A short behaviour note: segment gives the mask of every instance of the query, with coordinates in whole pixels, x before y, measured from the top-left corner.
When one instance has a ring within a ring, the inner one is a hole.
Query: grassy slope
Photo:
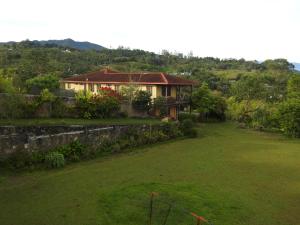
[[[27,126],[48,125],[113,125],[126,125],[131,124],[135,125],[140,124],[156,124],[161,123],[161,121],[157,119],[146,118],[144,119],[127,118],[105,119],[75,119],[61,118],[53,119],[55,118],[47,119],[48,118],[42,119],[28,119],[0,120],[0,126],[3,125],[14,125]]]
[[[114,224],[145,224],[148,207],[148,194],[151,190],[160,193],[154,204],[154,224],[163,224],[157,222],[164,217],[157,215],[166,209],[159,199],[169,199],[178,206],[198,213],[209,219],[216,225],[262,224],[283,225],[300,223],[300,141],[286,138],[272,134],[259,133],[253,131],[237,129],[231,124],[210,124],[202,126],[201,132],[205,135],[196,139],[190,139],[167,143],[145,148],[137,153],[125,154],[71,165],[64,169],[55,171],[41,171],[16,176],[2,177],[0,184],[0,225],[53,224],[101,224],[105,225]],[[168,224],[193,224],[189,215],[182,210],[173,209]]]

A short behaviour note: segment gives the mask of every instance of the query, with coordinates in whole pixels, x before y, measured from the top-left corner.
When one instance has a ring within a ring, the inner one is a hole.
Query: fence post
[[[149,218],[149,225],[152,225],[152,221],[153,207],[153,200],[155,195],[157,195],[157,193],[153,192],[151,192],[150,197],[150,203]]]
[[[163,225],[166,225],[167,221],[168,218],[172,207],[172,205],[170,204],[165,218]]]
[[[192,216],[196,218],[197,225],[200,225],[201,222],[207,222],[207,220],[201,216],[196,215],[198,214],[192,213],[191,214]]]

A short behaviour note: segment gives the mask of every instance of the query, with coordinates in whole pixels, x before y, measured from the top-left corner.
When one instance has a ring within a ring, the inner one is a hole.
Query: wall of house
[[[151,97],[152,99],[157,97],[161,95],[161,89],[159,92],[158,89],[159,87],[155,85],[138,85],[135,87],[139,90],[147,91],[147,86],[151,86],[152,88],[152,93]],[[99,87],[108,87],[112,89],[113,90],[118,91],[116,87],[117,85],[119,90],[121,90],[123,86],[124,87],[128,86],[126,85],[105,84],[98,84],[94,83],[96,84],[92,84],[94,88],[92,89],[94,89],[93,93],[97,93],[98,87],[98,85],[102,85]],[[70,90],[79,91],[84,89],[85,84],[73,83],[66,83],[63,85],[65,89]],[[88,83],[87,88],[88,90],[90,87]]]

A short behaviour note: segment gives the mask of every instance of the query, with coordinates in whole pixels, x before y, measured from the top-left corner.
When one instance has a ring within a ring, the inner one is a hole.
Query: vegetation
[[[190,216],[189,212],[194,212],[208,219],[210,223],[217,225],[249,225],[274,224],[278,225],[297,224],[300,219],[299,210],[299,200],[295,196],[299,195],[298,181],[300,177],[299,150],[299,140],[285,138],[279,135],[240,129],[229,123],[211,123],[200,126],[199,132],[205,134],[198,138],[188,139],[146,147],[138,153],[117,155],[85,162],[73,164],[60,170],[37,171],[15,175],[0,173],[0,218],[1,224],[27,225],[36,224],[72,224],[76,225],[87,224],[91,225],[106,224],[138,225],[147,223],[149,210],[149,193],[153,191],[159,194],[154,199],[153,224],[160,224],[166,214],[168,207],[163,200],[173,205],[167,224],[196,224],[195,220]]]
[[[45,157],[45,161],[46,165],[50,168],[59,168],[64,167],[65,163],[64,155],[58,152],[49,152]]]
[[[151,106],[151,94],[149,92],[145,91],[138,90],[135,94],[132,104],[135,109],[143,111],[147,111],[150,110]]]
[[[108,66],[113,69],[126,72],[141,71],[159,71],[174,74],[199,81],[201,87],[194,89],[192,102],[194,111],[199,113],[202,121],[219,120],[225,120],[225,115],[229,119],[236,120],[248,127],[263,129],[281,130],[288,135],[297,136],[297,113],[294,113],[296,119],[291,119],[291,124],[287,125],[284,111],[290,106],[293,110],[297,109],[300,96],[299,73],[295,71],[293,65],[284,59],[267,60],[263,62],[249,61],[242,59],[221,59],[208,57],[202,58],[191,55],[185,56],[179,53],[173,54],[167,51],[157,54],[140,50],[132,50],[124,48],[81,51],[76,49],[61,47],[55,44],[47,45],[37,42],[24,41],[24,42],[0,45],[0,92],[8,92],[8,99],[14,99],[14,101],[5,101],[5,109],[0,109],[0,118],[25,118],[29,115],[34,115],[34,110],[38,110],[46,104],[35,109],[36,103],[24,108],[24,100],[16,98],[17,94],[38,92],[47,89],[56,95],[70,95],[70,93],[61,91],[57,94],[58,79],[81,73],[97,70]],[[85,118],[101,118],[113,114],[117,109],[117,100],[112,98],[92,97],[88,100],[81,99],[77,107],[78,112],[63,106],[60,101],[50,104],[52,108],[51,117],[58,117],[62,115],[69,117],[77,114]],[[137,91],[133,84],[121,89],[122,97],[137,106],[138,101],[135,95]],[[165,104],[166,100],[157,98],[152,107],[159,110],[162,117],[168,113]],[[144,99],[144,106],[148,109],[147,98],[145,94]],[[110,105],[112,109],[104,110]]]
[[[117,118],[95,119],[83,119],[61,118],[34,118],[32,119],[10,119],[0,120],[0,125],[10,125],[25,126],[46,125],[141,125],[146,124],[146,125],[150,124],[154,125],[163,123],[160,120],[152,118]]]
[[[78,116],[81,118],[89,119],[94,118],[92,119],[99,118],[106,118],[113,117],[119,112],[120,108],[120,100],[117,95],[113,90],[102,90],[100,94],[96,95],[95,95],[90,92],[85,92],[81,91],[76,94],[76,98],[75,109],[77,113],[78,111]]]
[[[187,137],[196,137],[197,133],[187,122],[182,124],[165,122],[157,126],[149,126],[149,130],[145,130],[132,126],[131,126],[127,132],[115,137],[109,137],[103,136],[101,142],[90,144],[83,144],[78,140],[73,141],[69,144],[63,145],[47,151],[36,151],[32,152],[22,151],[17,151],[11,154],[6,158],[0,159],[0,166],[4,168],[6,167],[12,169],[30,169],[47,167],[50,168],[59,168],[64,166],[65,162],[77,162],[81,160],[95,158],[104,154],[112,154],[148,144],[152,144],[180,137],[183,135]]]

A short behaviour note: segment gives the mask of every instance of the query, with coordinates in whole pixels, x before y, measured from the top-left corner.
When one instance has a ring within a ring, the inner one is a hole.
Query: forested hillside
[[[295,136],[300,136],[299,113],[300,80],[299,72],[294,70],[294,65],[284,59],[268,60],[263,62],[249,61],[242,59],[221,59],[209,57],[201,58],[190,55],[174,54],[164,51],[160,54],[138,50],[132,50],[124,48],[81,51],[80,50],[58,46],[54,44],[48,45],[43,45],[37,42],[25,41],[18,43],[0,44],[0,92],[8,92],[12,90],[24,93],[32,90],[35,85],[41,89],[47,88],[50,90],[58,88],[58,80],[61,78],[96,70],[109,66],[113,69],[121,71],[160,71],[200,81],[200,86],[193,94],[193,102],[194,110],[200,113],[203,118],[215,117],[224,119],[226,114],[227,118],[240,121],[248,126],[270,128],[279,128]],[[282,120],[277,119],[280,114]],[[284,122],[286,127],[281,125]],[[293,129],[296,125],[297,129]]]

